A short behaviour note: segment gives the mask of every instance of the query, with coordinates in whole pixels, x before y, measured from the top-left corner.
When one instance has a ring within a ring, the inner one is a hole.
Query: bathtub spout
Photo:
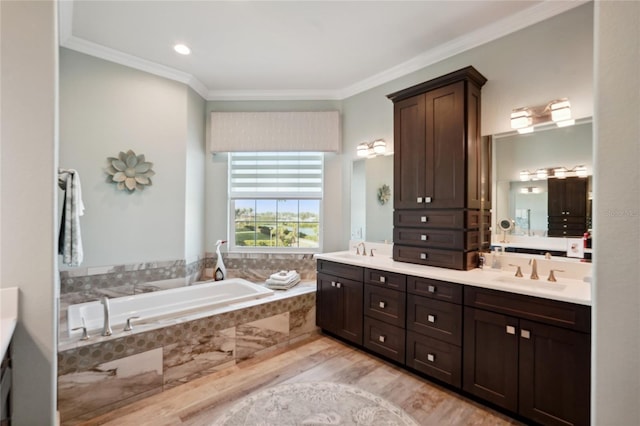
[[[103,304],[104,308],[104,321],[103,330],[101,335],[104,336],[108,336],[112,335],[112,330],[110,324],[110,313],[109,300],[107,296],[103,296],[100,300],[100,303]]]

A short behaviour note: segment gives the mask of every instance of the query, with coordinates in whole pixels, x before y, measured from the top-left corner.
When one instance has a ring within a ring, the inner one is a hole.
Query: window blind
[[[323,180],[323,153],[317,152],[231,152],[229,156],[229,198],[322,198]]]
[[[263,151],[267,152],[288,151],[339,152],[341,139],[340,116],[339,111],[321,111],[317,112],[212,112],[210,123],[210,152],[248,152]]]

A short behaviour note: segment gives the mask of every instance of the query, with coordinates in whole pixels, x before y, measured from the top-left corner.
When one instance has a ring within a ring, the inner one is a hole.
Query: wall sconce
[[[545,105],[519,108],[513,110],[511,114],[511,128],[516,129],[521,134],[533,132],[534,126],[540,124],[553,121],[559,127],[565,127],[575,124],[575,120],[571,118],[571,111],[569,99],[564,98],[552,101]]]
[[[587,168],[583,165],[578,165],[571,169],[567,169],[566,167],[560,167],[540,168],[532,172],[525,170],[519,172],[520,181],[542,180],[550,178],[555,178],[562,179],[568,177],[579,177],[584,178],[588,176]]]
[[[386,154],[386,143],[383,139],[379,139],[372,142],[363,142],[358,145],[356,150],[358,157],[373,157]]]

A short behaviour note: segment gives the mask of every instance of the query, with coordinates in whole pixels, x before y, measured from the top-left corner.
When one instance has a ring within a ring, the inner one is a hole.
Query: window
[[[245,250],[294,251],[298,250],[317,251],[321,246],[321,209],[323,182],[323,154],[314,152],[270,152],[248,153],[229,153],[229,197],[231,225],[230,230],[231,250]]]

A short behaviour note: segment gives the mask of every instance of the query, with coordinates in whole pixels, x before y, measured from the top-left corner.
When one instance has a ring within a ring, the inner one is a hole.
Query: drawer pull
[[[436,317],[433,315],[428,315],[427,318],[428,322],[433,323],[435,323]]]
[[[436,287],[433,285],[428,285],[428,292],[433,293],[437,292],[436,291]]]
[[[515,328],[516,327],[507,325],[506,328],[506,333],[509,334],[515,335]]]
[[[386,338],[384,335],[380,335],[378,339],[379,341],[379,342],[383,343],[385,342]]]
[[[386,281],[386,277],[382,276],[380,276],[379,280],[381,283],[385,283]]]
[[[426,216],[421,216],[420,221],[424,223],[428,221],[428,217]]]
[[[331,281],[331,285],[332,287],[336,287],[336,282],[335,281]]]
[[[421,235],[421,240],[423,241],[427,241],[428,237],[426,234],[422,234],[424,235]]]
[[[432,202],[432,198],[430,197],[425,197],[425,203],[430,203]]]
[[[420,255],[420,259],[422,260],[426,260],[427,258],[427,254],[425,253],[421,253]]]
[[[421,197],[417,197],[417,203],[421,203],[423,202],[423,198]]]
[[[379,307],[383,309],[386,307],[386,302],[382,301],[379,302]]]
[[[427,353],[427,360],[430,362],[435,362],[435,354],[433,354],[429,353],[428,355]]]
[[[521,329],[521,337],[526,339],[530,339],[530,332],[529,330]]]
[[[337,281],[336,286],[339,290],[340,289],[342,285],[340,284],[342,283],[338,282]]]

